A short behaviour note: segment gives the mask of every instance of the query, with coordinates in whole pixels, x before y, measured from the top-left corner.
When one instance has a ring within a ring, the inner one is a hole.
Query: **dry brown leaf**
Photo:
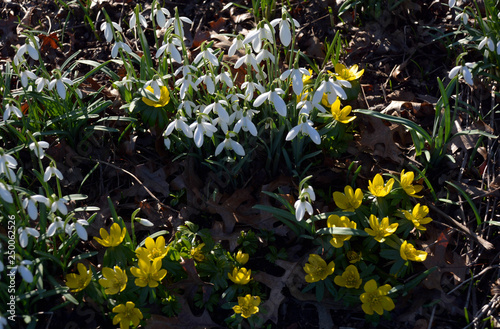
[[[405,130],[402,125],[389,123],[387,125],[380,119],[365,115],[361,115],[362,119],[360,123],[361,140],[360,141],[361,145],[367,147],[373,151],[373,155],[383,157],[381,158],[389,159],[399,164],[403,164],[404,160],[402,152],[396,144],[397,141],[404,145],[407,139]]]

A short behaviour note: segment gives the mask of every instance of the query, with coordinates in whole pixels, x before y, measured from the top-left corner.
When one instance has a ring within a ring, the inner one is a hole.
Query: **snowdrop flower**
[[[226,97],[226,98],[229,102],[231,104],[231,108],[234,112],[230,115],[229,121],[230,123],[234,122],[235,116],[235,112],[239,111],[240,110],[239,99],[245,99],[245,97],[243,94],[239,93],[235,93],[233,94],[228,94]]]
[[[112,47],[111,52],[111,56],[115,59],[118,55],[119,50],[122,49],[127,53],[131,54],[132,53],[132,49],[125,43],[120,41],[117,41]]]
[[[55,213],[58,209],[61,214],[66,215],[68,212],[67,208],[65,204],[66,203],[69,201],[64,198],[57,198],[54,194],[50,205],[50,212]]]
[[[129,27],[131,28],[135,28],[137,23],[137,17],[134,10],[129,20]],[[147,22],[145,18],[142,14],[138,13],[140,14],[138,15],[140,24],[145,28],[147,28]]]
[[[206,60],[215,66],[219,66],[219,62],[217,58],[213,53],[213,50],[210,48],[208,48],[203,51],[200,52],[195,58],[193,62],[195,64],[197,64],[202,58]]]
[[[245,47],[245,44],[244,44],[242,39],[238,36],[239,37],[234,38],[230,47],[228,51],[228,55],[230,56],[234,56],[237,50],[246,48]]]
[[[9,191],[10,187],[2,182],[0,182],[0,196],[5,202],[9,203],[13,203],[13,198]]]
[[[292,78],[292,86],[293,90],[296,95],[300,95],[302,93],[303,87],[303,75],[310,76],[310,74],[308,70],[304,68],[300,68],[296,69],[290,69],[285,71],[280,75],[280,79],[283,81],[287,79],[290,75]]]
[[[230,150],[234,150],[237,155],[244,156],[245,152],[243,148],[240,143],[231,139],[231,135],[235,133],[229,133],[229,131],[226,135],[225,140],[218,145],[215,151],[215,156],[219,155],[222,151],[224,149]]]
[[[150,86],[153,90],[154,95],[159,99],[161,98],[161,86],[163,86],[164,85],[162,80],[160,79],[153,79],[146,82],[143,87],[145,89]]]
[[[175,82],[175,86],[179,86],[180,84],[180,89],[179,94],[182,101],[185,97],[186,93],[189,89],[189,87],[193,87],[193,90],[197,91],[197,84],[192,80],[194,75],[190,72],[198,70],[193,66],[191,65],[184,65],[180,67],[174,72],[174,76],[177,76],[182,70],[183,76],[181,79],[177,79]]]
[[[17,51],[15,56],[14,57],[13,62],[14,60],[14,65],[18,66],[21,61],[22,63],[24,53],[28,52],[29,56],[34,60],[38,60],[39,58],[39,54],[37,49],[39,49],[39,39],[38,37],[34,37],[35,41],[35,43],[30,39],[28,39],[28,43],[23,44]]]
[[[181,16],[180,18],[175,21],[174,26],[174,33],[182,39],[184,38],[183,29],[183,23],[191,24],[192,25],[193,23],[189,18]],[[165,26],[168,27],[168,24]]]
[[[313,209],[311,203],[305,198],[307,197],[299,197],[299,198],[294,204],[296,219],[297,221],[301,221],[305,215],[306,211],[311,215],[313,214]]]
[[[474,63],[465,63],[464,67],[460,65],[459,66],[455,66],[449,73],[449,78],[452,79],[460,73],[463,77],[467,84],[471,86],[474,86],[472,74],[470,70],[470,68],[474,66]]]
[[[104,32],[104,35],[107,42],[111,42],[113,39],[113,35],[114,35],[113,31],[113,27],[120,32],[122,32],[122,28],[117,23],[113,22],[109,23],[110,22],[103,22],[100,27],[100,30]]]
[[[164,136],[164,144],[167,149],[170,149],[171,143],[170,139],[168,137]]]
[[[146,219],[137,217],[135,219],[142,225],[148,227],[152,227],[155,225],[152,222]]]
[[[32,262],[28,260],[22,260],[19,266],[16,266],[11,269],[11,272],[19,272],[24,281],[25,281],[29,283],[33,282],[33,276],[31,272],[26,266],[28,265],[32,265]]]
[[[66,225],[65,229],[66,235],[67,233],[70,237],[74,229],[76,232],[80,239],[86,241],[88,238],[88,234],[84,226],[88,226],[90,224],[84,219],[78,219],[76,222],[69,225]]]
[[[213,80],[211,74],[205,74],[207,75],[203,75],[198,78],[195,83],[197,85],[201,82],[203,81],[207,88],[208,93],[210,94],[214,94],[215,90],[215,85]]]
[[[178,63],[182,63],[182,58],[180,53],[177,48],[177,46],[180,46],[180,42],[177,38],[173,38],[171,42],[167,43],[163,42],[162,46],[158,49],[156,54],[156,58],[159,58],[162,54],[166,53],[170,55],[172,59]]]
[[[42,77],[40,77],[35,80],[35,84],[37,85],[37,92],[41,92],[46,85],[48,87],[49,83],[50,85],[50,80],[47,79]]]
[[[58,216],[54,218],[52,223],[49,226],[46,233],[48,237],[52,237],[59,229],[64,229],[65,225],[65,224],[61,217]]]
[[[310,114],[313,109],[315,108],[319,110],[320,112],[325,113],[326,111],[326,109],[319,103],[314,104],[310,101],[305,100],[303,101],[302,101],[297,104],[297,109],[301,109],[299,111],[299,115],[302,114]]]
[[[500,40],[497,44],[496,53],[499,54],[500,54]]]
[[[252,117],[252,111],[245,111],[243,115],[236,123],[233,129],[235,133],[237,133],[242,129],[247,132],[254,136],[257,136],[257,130],[255,124],[251,121]]]
[[[252,82],[246,81],[248,82],[244,82],[241,86],[242,87],[240,88],[245,90],[245,100],[249,101],[253,99],[253,96],[255,92],[255,90],[257,90],[261,93],[265,93],[266,91],[264,87],[260,84],[258,83]]]
[[[457,21],[461,19],[464,25],[466,25],[468,24],[469,16],[466,12],[465,9],[464,11],[456,16],[455,20]]]
[[[312,103],[316,104],[320,103],[325,93],[328,95],[328,102],[333,103],[336,99],[338,97],[345,100],[348,97],[342,87],[350,88],[351,84],[345,80],[333,80],[331,77],[327,80],[322,81],[320,85],[314,94],[313,97]]]
[[[192,113],[193,113],[195,108],[197,108],[196,104],[194,102],[187,100],[182,100],[177,109],[179,110],[177,111],[183,110],[185,110],[184,111],[188,117],[191,117]]]
[[[215,82],[218,83],[221,81],[223,81],[229,88],[233,88],[233,82],[231,78],[228,73],[229,72],[222,72],[215,77]]]
[[[262,47],[262,43],[266,38],[270,43],[274,43],[274,28],[272,31],[268,24],[263,24],[262,27],[251,30],[245,38],[244,37],[243,43],[246,44],[251,43],[253,48],[256,53],[260,52]]]
[[[45,155],[44,149],[48,148],[50,144],[44,141],[37,141],[39,142],[34,142],[30,143],[29,147],[35,154],[39,159],[43,159]]]
[[[1,154],[0,152],[0,174],[4,174],[8,177],[11,182],[14,182],[16,179],[15,173],[14,173],[13,169],[16,169],[18,164],[15,158],[12,156],[8,154]]]
[[[452,8],[455,6],[456,2],[456,0],[449,0],[448,3],[449,7]]]
[[[255,71],[259,72],[258,62],[257,61],[254,55],[250,53],[247,53],[247,54],[239,58],[236,62],[234,66],[235,69],[237,69],[243,64],[245,64],[249,66],[252,66]]]
[[[299,122],[302,122],[290,130],[286,137],[286,141],[289,141],[295,138],[299,132],[310,137],[313,142],[318,145],[322,142],[319,134],[317,130],[313,126],[313,122],[308,119],[308,114],[303,113],[299,118]]]
[[[51,179],[51,177],[55,176],[60,180],[64,179],[62,174],[57,168],[52,166],[52,164],[46,168],[46,169],[44,173],[44,181],[46,182]]]
[[[21,247],[25,249],[28,244],[28,240],[30,234],[32,236],[36,238],[37,238],[41,235],[40,234],[36,229],[29,227],[24,228],[20,227],[18,230],[19,238],[19,242]]]
[[[28,84],[28,78],[36,81],[37,77],[32,71],[28,70],[23,70],[20,74],[20,78],[22,86],[26,88]]]
[[[280,39],[282,44],[287,47],[290,43],[292,39],[290,24],[293,20],[293,23],[294,27],[300,27],[300,24],[295,19],[289,20],[291,19],[286,17],[285,7],[282,8],[283,13],[282,14],[282,18],[281,18],[274,19],[269,23],[274,27],[279,24],[279,33]]]
[[[484,37],[481,42],[480,42],[478,46],[478,50],[481,50],[486,44],[488,48],[491,52],[493,52],[495,51],[495,47],[494,43],[492,39],[488,37]]]
[[[191,130],[194,131],[193,138],[196,146],[199,148],[203,145],[205,135],[210,138],[212,137],[215,132],[217,132],[217,128],[212,123],[207,115],[203,113],[199,113],[196,121],[191,124],[190,127]]]
[[[166,16],[169,17],[168,24],[169,26],[171,23],[172,18],[170,18],[171,15],[169,11],[165,8],[161,8],[159,9],[154,9],[153,11],[153,15],[156,16],[156,20],[158,24],[161,28],[165,28],[166,24],[167,26],[167,21]]]
[[[22,118],[23,114],[22,113],[16,106],[9,104],[8,103],[5,107],[5,109],[3,115],[3,120],[5,121],[9,119],[11,115],[11,113],[14,113],[18,118]]]
[[[257,54],[256,59],[257,63],[261,63],[263,60],[268,59],[273,63],[275,63],[275,57],[272,53],[265,49],[261,49],[261,51]]]
[[[173,120],[167,127],[163,135],[164,137],[168,136],[173,132],[174,128],[179,131],[182,131],[186,137],[190,138],[194,137],[193,136],[190,126],[186,123],[187,119],[178,112],[176,119]]]
[[[212,103],[205,107],[205,108],[202,113],[208,114],[212,111],[218,115],[225,123],[229,123],[229,117],[228,113],[224,107],[223,106],[223,105],[227,107],[228,105],[227,101],[223,100],[219,100],[213,103]]]
[[[66,97],[66,90],[67,88],[65,84],[72,85],[74,82],[68,78],[64,77],[62,77],[58,79],[53,79],[49,84],[47,89],[52,90],[55,86],[59,96],[63,99],[67,98]]]
[[[33,220],[36,220],[38,216],[38,210],[36,206],[36,202],[41,202],[45,204],[48,208],[50,206],[49,199],[42,195],[34,195],[27,197],[24,199],[22,204],[24,209],[27,209],[29,217]]]
[[[282,116],[286,116],[287,111],[285,102],[284,101],[279,95],[284,93],[284,92],[281,88],[277,88],[273,91],[270,91],[263,93],[256,98],[253,104],[254,107],[257,107],[261,105],[266,99],[275,106],[276,111]]]

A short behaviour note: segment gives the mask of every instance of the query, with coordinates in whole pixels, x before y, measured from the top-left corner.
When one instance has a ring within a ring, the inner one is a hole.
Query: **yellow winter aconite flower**
[[[85,267],[82,263],[78,263],[77,267],[78,271],[78,274],[72,273],[66,275],[66,284],[71,290],[71,292],[77,292],[81,291],[87,287],[91,280],[92,276],[92,272]]]
[[[375,215],[371,214],[369,219],[369,223],[371,228],[366,228],[364,229],[369,235],[373,236],[375,240],[381,243],[385,241],[385,237],[389,236],[395,232],[399,224],[395,223],[389,225],[389,217],[384,217],[380,223]]]
[[[361,261],[362,253],[360,252],[358,253],[354,251],[350,250],[349,252],[348,250],[346,256],[350,263],[353,264],[358,262]]]
[[[433,220],[429,217],[425,217],[427,216],[429,212],[429,208],[427,206],[423,205],[423,206],[419,203],[415,205],[411,213],[405,210],[401,210],[405,216],[407,220],[411,221],[418,230],[424,231],[427,229],[422,225],[430,223]]]
[[[160,89],[161,93],[159,98],[158,101],[154,101],[149,99],[145,97],[142,97],[142,100],[146,105],[154,107],[162,107],[168,104],[170,100],[170,95],[167,87],[165,86],[161,86]],[[145,89],[147,90],[153,93],[154,93],[154,89],[150,86],[149,86]]]
[[[332,261],[327,265],[326,261],[322,259],[319,255],[315,254],[310,254],[307,262],[303,268],[307,274],[305,277],[305,281],[309,283],[317,282],[321,280],[325,280],[329,275],[333,274],[335,266],[334,262]]]
[[[239,269],[235,267],[232,272],[233,273],[228,273],[228,276],[230,280],[236,284],[243,285],[244,285],[250,282],[251,278],[251,270],[247,270],[247,269],[243,267]]]
[[[163,236],[159,236],[155,242],[151,237],[147,237],[145,241],[144,247],[137,247],[136,252],[138,258],[143,258],[151,260],[159,259],[163,259],[167,254],[169,249],[165,243],[165,239]]]
[[[152,261],[147,258],[138,258],[138,267],[133,267],[129,270],[136,278],[134,282],[137,286],[142,287],[150,286],[150,288],[154,288],[158,286],[160,281],[166,276],[167,272],[165,269],[161,269],[162,264],[162,260],[158,258]]]
[[[337,79],[350,81],[357,80],[364,74],[364,69],[358,71],[358,66],[359,65],[355,64],[348,68],[344,65],[340,63],[335,64],[335,71]]]
[[[239,250],[235,257],[236,261],[240,264],[243,265],[247,263],[249,259],[249,254],[245,253],[244,253],[240,250]]]
[[[418,198],[422,198],[422,196],[419,196],[415,194],[419,192],[423,189],[423,185],[413,185],[414,175],[414,173],[410,171],[410,172],[405,173],[403,169],[400,177],[401,183],[400,181],[401,186],[406,193],[407,195]]]
[[[371,315],[375,312],[380,315],[384,314],[384,310],[390,311],[394,309],[395,305],[391,298],[387,296],[387,295],[391,288],[391,286],[387,284],[380,287],[377,287],[376,281],[372,279],[373,280],[368,281],[364,286],[365,293],[361,294],[360,299],[362,303],[362,309],[366,314]]]
[[[335,283],[340,286],[348,288],[353,288],[358,289],[362,282],[362,280],[359,273],[357,268],[353,265],[349,265],[341,276],[336,276],[334,280]]]
[[[194,260],[198,262],[202,262],[205,258],[204,253],[203,255],[202,248],[206,245],[203,243],[196,247],[191,249],[191,256]]]
[[[128,280],[126,272],[119,267],[114,265],[114,269],[107,267],[102,268],[102,272],[104,279],[99,279],[99,284],[105,288],[105,294],[112,295],[121,292],[125,289]]]
[[[341,109],[340,107],[341,105],[340,100],[338,97],[337,100],[332,104],[330,108],[331,112],[332,115],[335,120],[344,124],[346,124],[356,119],[356,116],[349,116],[352,110],[352,106],[347,106]]]
[[[248,294],[244,297],[238,297],[238,304],[233,307],[234,312],[238,314],[241,313],[241,317],[248,318],[254,314],[258,313],[259,312],[259,308],[258,307],[260,304],[261,300],[259,296],[252,296]]]
[[[408,260],[412,261],[421,262],[425,261],[427,254],[425,251],[417,250],[416,249],[412,244],[410,244],[406,241],[404,241],[401,246],[400,250],[400,254],[403,260]]]
[[[363,198],[363,194],[360,188],[357,188],[355,192],[351,186],[345,186],[343,193],[337,191],[333,193],[333,197],[334,201],[338,207],[346,211],[352,212],[361,206]]]
[[[113,325],[120,323],[120,329],[127,329],[130,327],[130,323],[132,323],[133,327],[137,327],[140,321],[143,317],[142,312],[137,308],[133,302],[128,301],[126,304],[120,304],[114,307],[112,310],[113,313],[117,313],[113,319]]]
[[[390,193],[392,189],[394,183],[394,179],[393,178],[389,179],[387,183],[383,183],[385,182],[380,174],[376,174],[373,180],[374,181],[369,181],[369,184],[368,188],[371,194],[377,197],[384,197]]]
[[[121,244],[122,240],[123,241],[126,234],[126,228],[121,229],[118,223],[113,223],[110,229],[110,233],[108,235],[108,232],[103,228],[100,229],[100,232],[101,238],[95,237],[94,238],[96,241],[105,247],[115,247]]]
[[[344,216],[340,217],[337,215],[330,215],[327,220],[327,227],[343,227],[355,229],[357,228],[356,222],[350,221],[348,217]],[[350,235],[333,234],[330,243],[336,248],[341,248],[345,241],[349,240],[353,235]]]

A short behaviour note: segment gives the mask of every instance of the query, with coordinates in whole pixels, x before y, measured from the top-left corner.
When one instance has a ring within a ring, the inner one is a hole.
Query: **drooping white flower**
[[[194,102],[187,100],[182,100],[177,109],[180,110],[184,110],[184,111],[188,117],[192,117],[191,116],[197,106],[196,105]]]
[[[201,83],[202,81],[206,85],[208,93],[210,94],[214,94],[215,92],[215,85],[212,77],[210,73],[203,75],[198,78],[195,83],[197,85]]]
[[[227,133],[226,136],[225,140],[218,145],[215,151],[215,156],[219,155],[222,151],[223,149],[232,150],[238,155],[243,156],[245,155],[245,152],[241,144],[231,138],[231,133]]]
[[[312,187],[306,184],[301,190],[298,199],[294,204],[296,219],[297,221],[301,221],[305,215],[306,211],[311,215],[313,214],[313,209],[310,201],[315,201],[315,194]],[[301,184],[302,186],[302,181]]]
[[[479,44],[478,46],[478,50],[481,50],[486,44],[488,48],[491,52],[493,52],[495,51],[495,47],[494,43],[492,39],[486,36],[485,36]]]
[[[456,3],[456,0],[449,0],[448,3],[450,9],[454,7]]]
[[[257,61],[254,55],[250,53],[247,54],[239,58],[236,62],[234,66],[235,69],[237,69],[242,65],[244,64],[249,65],[256,71],[259,72],[258,62]]]
[[[328,102],[333,103],[338,96],[342,99],[347,99],[347,95],[345,91],[344,91],[342,87],[350,88],[351,84],[345,80],[333,80],[331,77],[327,80],[322,81],[320,85],[313,95],[312,103],[315,104],[320,103],[325,92],[328,96]]]
[[[159,9],[154,9],[153,11],[153,15],[156,16],[156,20],[158,24],[159,27],[164,28],[167,24],[167,18],[165,17],[168,17],[170,21],[172,20],[170,12],[165,8],[161,8]],[[170,22],[169,23],[168,25],[170,25]]]
[[[266,92],[258,96],[255,100],[253,104],[254,107],[257,107],[264,103],[266,99],[275,106],[276,111],[282,116],[286,116],[287,111],[285,102],[284,101],[279,95],[284,93],[284,91],[280,88],[276,88],[276,89]]]
[[[37,77],[32,71],[28,70],[24,70],[18,75],[20,75],[21,85],[26,88],[28,84],[28,79],[36,80],[37,78]]]
[[[293,90],[296,95],[300,95],[302,93],[303,87],[303,81],[302,79],[303,75],[311,76],[308,70],[304,68],[299,68],[297,69],[290,69],[285,71],[280,75],[280,79],[284,81],[285,80],[290,76],[292,77],[292,86]]]
[[[190,138],[194,137],[193,136],[190,126],[186,123],[187,119],[185,117],[178,113],[176,117],[167,127],[163,135],[165,137],[170,135],[173,131],[175,129],[179,131],[182,131],[186,137]]]
[[[46,169],[44,173],[44,181],[46,182],[51,179],[51,177],[55,176],[60,180],[64,179],[62,174],[57,168],[52,166],[53,165],[49,165]]]
[[[460,73],[468,85],[473,86],[474,85],[472,73],[471,74],[470,68],[474,66],[476,64],[467,62],[464,66],[459,65],[454,67],[449,73],[449,78],[452,79]]]
[[[215,82],[217,83],[221,81],[225,82],[228,88],[233,88],[233,82],[228,72],[223,71],[225,72],[222,72],[215,77]]]
[[[103,22],[100,27],[100,30],[104,32],[104,35],[107,42],[111,42],[113,39],[114,34],[113,31],[113,27],[120,32],[122,32],[122,28],[121,27],[118,23],[112,22],[111,23],[107,22]]]
[[[36,202],[41,202],[45,204],[48,208],[50,206],[49,199],[42,195],[34,195],[26,197],[23,201],[23,208],[28,210],[28,214],[32,220],[36,220],[38,216],[38,210],[36,206]]]
[[[24,281],[28,282],[29,283],[33,282],[33,275],[31,272],[26,266],[31,265],[32,265],[32,262],[28,260],[24,260],[22,261],[21,261],[20,265],[16,266],[11,269],[11,271],[15,272],[19,272]]]
[[[66,215],[68,212],[67,208],[65,204],[66,203],[69,201],[64,198],[58,198],[54,196],[53,197],[52,201],[51,199],[51,204],[50,206],[51,210],[49,210],[53,213],[54,213],[58,210],[61,214]]]
[[[275,63],[275,56],[270,52],[266,49],[261,49],[259,53],[257,54],[256,59],[257,63],[261,63],[263,60],[268,59],[273,63]]]
[[[302,114],[299,118],[299,124],[291,129],[284,140],[289,141],[293,139],[297,136],[299,132],[310,137],[313,142],[318,145],[321,144],[321,138],[317,130],[313,126],[313,122],[309,119],[307,114]]]
[[[11,182],[14,182],[16,179],[15,173],[14,173],[13,169],[16,169],[18,164],[15,158],[12,156],[8,154],[2,153],[4,154],[0,154],[0,174],[5,174]]]
[[[215,66],[219,66],[219,62],[217,58],[213,53],[213,49],[209,48],[208,48],[203,51],[200,52],[195,58],[193,62],[195,64],[196,64],[202,60],[200,59],[204,59],[211,63],[211,64]]]
[[[74,82],[68,78],[64,77],[62,77],[58,79],[53,79],[49,84],[47,89],[52,90],[55,86],[59,96],[63,99],[67,98],[66,97],[66,90],[67,88],[65,84],[72,85]]]
[[[23,114],[22,113],[15,105],[7,104],[5,107],[5,109],[3,115],[3,120],[5,121],[9,119],[11,115],[11,113],[14,113],[18,118],[22,118]]]
[[[291,22],[290,18],[276,18],[278,19],[274,19],[269,23],[274,27],[279,24],[279,33],[280,39],[282,44],[287,47],[290,43],[292,39],[291,28]],[[291,19],[293,20],[293,24],[295,28],[300,27],[300,24],[295,19]],[[283,17],[287,17],[284,14]]]
[[[498,41],[496,47],[497,45],[496,52],[498,54],[500,54],[500,41]]]
[[[38,60],[39,58],[39,53],[37,49],[39,49],[40,48],[39,43],[39,39],[38,37],[34,37],[35,41],[34,43],[31,39],[28,39],[28,43],[23,44],[17,51],[16,54],[13,59],[14,65],[18,66],[23,60],[23,55],[27,52],[30,57],[34,60]]]
[[[142,225],[148,227],[152,227],[155,225],[152,222],[146,219],[137,217],[135,219]]]
[[[245,98],[247,101],[251,101],[255,92],[255,90],[257,90],[261,93],[265,93],[266,91],[265,89],[260,83],[247,81],[242,84],[241,87],[242,90],[245,90]]]
[[[2,198],[5,202],[9,203],[13,203],[13,198],[11,194],[10,193],[8,185],[7,185],[2,182],[0,182],[0,198]]]
[[[466,12],[465,9],[464,11],[456,16],[455,19],[457,21],[461,19],[463,24],[466,25],[468,24],[469,16]]]
[[[127,53],[131,54],[132,53],[132,49],[125,43],[120,41],[116,41],[111,50],[111,56],[115,59],[118,55],[119,50],[122,49]]]
[[[193,76],[192,72],[196,72],[197,68],[191,65],[184,65],[180,67],[174,72],[174,76],[176,76],[181,72],[183,73],[183,77],[181,79],[177,79],[175,82],[175,86],[180,86],[179,94],[181,99],[183,100],[185,98],[186,94],[190,87],[194,88],[192,89],[196,91],[197,91],[197,85],[193,80]]]
[[[161,86],[165,85],[161,79],[153,79],[146,82],[143,87],[145,89],[149,86],[151,86],[153,90],[154,95],[159,99],[161,96]]]
[[[272,31],[268,24],[263,24],[262,26],[250,31],[244,39],[243,42],[245,44],[251,43],[253,48],[256,53],[260,52],[262,46],[262,42],[267,39],[270,43],[274,43],[274,28]]]
[[[205,135],[210,138],[212,137],[215,132],[217,132],[217,129],[210,120],[207,115],[199,114],[197,120],[190,125],[190,129],[194,132],[193,134],[193,138],[196,146],[199,148],[203,145]]]
[[[49,83],[50,85],[50,80],[47,79],[42,77],[40,77],[35,80],[35,84],[37,85],[37,92],[41,92],[46,85],[48,87]]]
[[[40,234],[36,229],[29,227],[20,227],[18,230],[19,242],[21,247],[25,249],[28,244],[29,235],[34,237],[37,238],[41,235]]]
[[[34,142],[30,143],[29,147],[35,154],[38,158],[43,159],[45,155],[44,149],[48,148],[50,144],[44,141],[39,141],[37,142],[36,143]]]
[[[234,56],[237,50],[246,48],[245,47],[245,43],[244,45],[243,40],[237,37],[235,38],[234,38],[230,47],[228,51],[228,55],[230,56]]]
[[[234,126],[233,130],[236,134],[237,133],[241,130],[249,132],[252,136],[257,136],[257,129],[254,123],[251,121],[252,117],[251,111],[246,111],[240,119],[238,120]]]
[[[66,235],[67,233],[70,237],[72,234],[73,230],[76,230],[77,235],[81,238],[79,239],[86,241],[88,238],[88,234],[84,226],[88,226],[90,224],[84,219],[78,219],[77,221],[68,225],[66,225],[65,229]]]
[[[131,29],[136,27],[137,21],[137,16],[134,10],[129,20],[129,26]],[[145,18],[142,14],[138,13],[140,14],[138,15],[140,24],[145,28],[147,28],[147,22]]]
[[[319,103],[314,104],[310,101],[306,100],[300,101],[302,102],[297,103],[297,109],[299,109],[299,115],[302,114],[310,114],[313,109],[315,108],[319,110],[320,112],[325,113],[326,111],[326,109]]]
[[[229,122],[229,117],[228,113],[224,107],[225,105],[227,108],[228,104],[227,101],[223,100],[217,100],[217,101],[206,106],[204,110],[203,109],[203,113],[208,114],[212,111],[218,115],[221,119],[222,120],[227,123]]]
[[[171,42],[167,43],[163,42],[162,46],[158,49],[156,54],[156,58],[158,58],[165,53],[170,55],[172,59],[178,63],[182,63],[182,57],[180,53],[177,48],[180,44],[179,40],[175,38],[173,38]]]
[[[57,216],[53,219],[53,221],[49,226],[46,233],[48,237],[52,237],[58,230],[63,230],[65,226],[65,224],[61,217]]]
[[[190,24],[192,25],[193,23],[189,18],[181,16],[178,20],[172,21],[174,25],[174,32],[181,40],[184,38],[183,25],[185,23]],[[168,24],[166,24],[166,27],[168,27]]]

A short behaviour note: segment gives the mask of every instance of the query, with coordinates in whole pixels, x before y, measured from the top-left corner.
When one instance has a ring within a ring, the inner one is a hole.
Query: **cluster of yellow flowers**
[[[399,250],[401,264],[408,261],[421,262],[425,260],[428,254],[424,251],[418,250],[406,240],[394,236],[400,225],[396,220],[390,220],[390,216],[384,216],[380,219],[374,214],[366,214],[367,209],[357,211],[362,205],[365,196],[360,188],[354,189],[350,186],[346,186],[343,193],[334,191],[333,198],[335,203],[342,211],[354,213],[356,220],[352,220],[347,216],[333,214],[327,217],[327,228],[345,228],[356,230],[361,224],[366,236],[381,244],[385,242],[388,247]],[[379,173],[368,184],[368,199],[381,205],[384,198],[391,194],[398,200],[402,199],[401,193],[407,197],[421,198],[416,194],[422,190],[423,186],[414,183],[414,172],[400,172],[399,188],[394,188],[396,181],[393,177],[386,182]],[[391,311],[395,306],[388,294],[392,287],[388,284],[378,287],[374,278],[364,284],[364,292],[360,296],[363,311],[368,314],[376,313],[382,315],[384,310]],[[350,289],[358,289],[364,282],[355,264],[363,259],[361,253],[350,249],[350,243],[346,248],[346,258],[350,263],[341,275],[335,276],[333,281],[338,286]],[[334,261],[327,262],[319,255],[310,253],[308,261],[303,268],[306,274],[305,279],[306,283],[313,283],[325,280],[336,271]],[[424,225],[429,223],[433,220],[427,216],[430,210],[427,206],[417,203],[411,211],[405,210],[399,210],[399,217],[405,218],[408,222],[403,224],[413,225],[415,231],[426,231]],[[330,243],[334,248],[343,248],[346,242],[351,239],[353,235],[347,234],[333,234]]]

